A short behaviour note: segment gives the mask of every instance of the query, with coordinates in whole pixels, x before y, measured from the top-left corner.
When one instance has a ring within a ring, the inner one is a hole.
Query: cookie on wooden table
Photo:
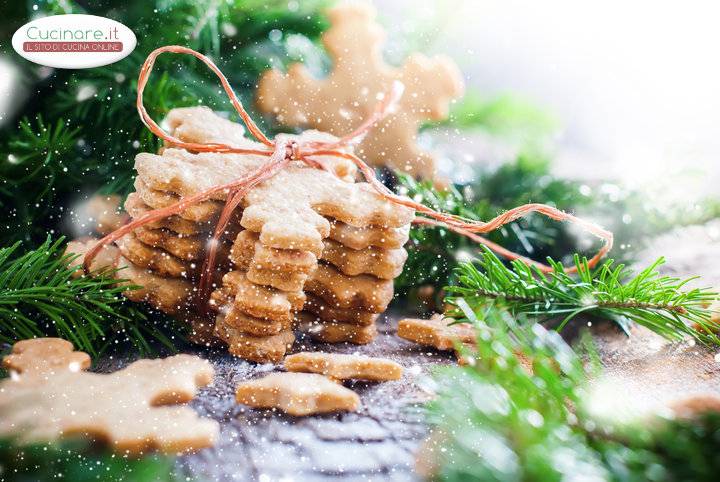
[[[270,178],[248,190],[226,228],[215,265],[210,307],[218,313],[208,316],[206,322],[193,320],[199,328],[194,338],[205,344],[213,336],[227,343],[230,353],[257,362],[279,361],[294,340],[291,326],[295,314],[303,308],[307,292],[314,295],[312,309],[327,324],[323,331],[326,340],[342,338],[360,343],[372,340],[377,330],[369,327],[392,299],[392,279],[402,268],[407,253],[402,249],[414,211],[386,200],[367,183],[354,182],[357,169],[351,161],[337,156],[319,156],[312,158],[325,168],[320,170],[296,160]],[[205,315],[194,303],[207,246],[229,190],[214,190],[207,199],[165,219],[153,221],[118,240],[118,266],[125,266],[126,283],[141,285],[142,289],[126,291],[129,299],[146,302],[181,319]],[[136,190],[125,203],[128,211],[135,219],[251,173],[267,163],[267,156],[233,153],[195,153],[168,145],[158,154],[142,153],[135,156]],[[204,108],[173,110],[166,119],[172,133],[186,142],[224,143],[246,148],[266,150],[266,146],[243,138],[244,129]],[[292,137],[300,142],[335,141],[333,137],[316,131]],[[358,276],[349,275],[317,259],[324,254],[331,262]],[[350,328],[351,322],[364,326]],[[341,244],[344,238],[352,247]]]
[[[149,270],[161,277],[176,278],[190,278],[195,277],[200,273],[201,264],[182,260],[170,254],[166,251],[158,248],[154,248],[141,242],[134,233],[129,233],[118,240],[117,245],[125,258],[135,265]]]
[[[306,297],[302,291],[283,291],[264,286],[258,285],[249,281],[245,274],[239,271],[232,271],[223,276],[222,281],[226,294],[232,297],[232,303],[245,313],[256,317],[277,320],[291,320],[293,311],[302,310]]]
[[[121,256],[119,264],[121,268],[116,276],[121,279],[126,279],[125,284],[131,285],[135,288],[127,290],[122,294],[131,301],[146,302],[163,312],[171,315],[184,313],[189,309],[195,289],[193,283],[185,279],[177,278],[164,278],[157,275],[144,268],[136,266],[128,260]]]
[[[308,292],[306,302],[302,309],[315,315],[320,319],[325,321],[355,324],[362,326],[372,325],[379,317],[379,313],[372,312],[360,309],[350,308],[339,308],[309,293]]]
[[[224,118],[218,115],[208,107],[204,106],[171,109],[166,116],[164,122],[173,136],[189,143],[223,143],[239,148],[250,146],[254,143],[245,136],[245,129],[243,125]]]
[[[243,211],[241,224],[244,228],[259,233],[260,242],[269,247],[317,251],[323,238],[329,235],[330,225],[327,216],[355,226],[379,225],[398,228],[409,224],[414,215],[414,210],[391,203],[383,198],[367,183],[350,183],[342,181],[329,172],[294,163],[251,190],[242,200]],[[257,156],[235,154],[193,153],[176,149],[168,149],[160,156],[141,152],[136,158],[135,167],[150,192],[167,191],[183,196],[196,194],[251,172],[258,167]],[[223,202],[227,194],[219,191],[213,198]]]
[[[376,339],[377,335],[377,328],[375,324],[363,325],[352,323],[331,322],[319,319],[317,316],[306,312],[301,312],[296,315],[296,326],[301,332],[306,334],[315,341],[334,344],[341,343],[349,343],[361,345],[370,343]]]
[[[242,137],[245,128],[242,124],[231,122],[204,106],[170,109],[165,121],[171,134],[184,142],[195,143],[222,143],[241,148],[257,148],[258,144],[251,139]],[[353,183],[357,170],[355,164],[351,161],[340,157],[330,156],[316,156],[317,160],[327,169],[343,180]],[[309,133],[315,141],[335,142],[337,138],[329,134],[314,131]]]
[[[212,382],[213,368],[207,361],[191,355],[178,355],[164,359],[136,361],[125,368],[110,374],[89,373],[81,370],[59,369],[55,362],[65,364],[69,357],[77,357],[82,369],[87,366],[88,359],[71,353],[72,345],[58,346],[55,340],[37,339],[23,342],[22,350],[46,359],[42,362],[28,358],[11,358],[9,363],[22,372],[34,374],[29,377],[13,377],[0,381],[0,437],[10,437],[22,444],[54,442],[64,437],[89,436],[107,443],[118,454],[138,455],[151,450],[173,453],[200,449],[213,445],[218,436],[218,423],[212,420],[200,417],[189,407],[175,405],[192,399],[199,388]],[[57,350],[46,351],[49,342],[63,353],[59,358]]]
[[[302,291],[310,275],[302,273],[288,273],[269,270],[257,269],[250,268],[245,274],[248,280],[256,284],[275,288],[282,291],[293,292]]]
[[[408,318],[400,320],[398,324],[397,336],[421,345],[430,346],[434,347],[439,350],[454,350],[457,344],[473,344],[476,340],[476,335],[473,325],[466,323],[449,324],[455,321],[451,318],[447,318],[443,315],[439,314],[435,314],[429,319],[416,319]]]
[[[183,218],[177,215],[173,215],[168,217],[146,224],[147,229],[167,229],[178,234],[189,235],[194,235],[211,232],[212,227],[210,223],[197,223]],[[133,192],[128,195],[125,202],[125,209],[133,219],[138,219],[150,212],[153,208],[144,203],[138,192]]]
[[[359,405],[359,397],[352,391],[324,376],[311,373],[302,373],[276,372],[259,379],[244,382],[238,385],[236,392],[236,402],[257,408],[277,408],[291,415],[300,416],[343,411],[356,411]]]
[[[292,320],[274,320],[258,318],[248,315],[239,310],[236,306],[229,305],[219,310],[223,317],[223,324],[227,327],[245,335],[250,336],[263,337],[277,335],[283,332],[289,331],[293,329]]]
[[[67,371],[74,372],[85,370],[90,367],[91,361],[89,356],[86,352],[74,351],[72,342],[59,338],[40,338],[18,341],[13,345],[11,353],[3,358],[2,367],[13,372],[19,377],[26,379],[36,378],[45,379],[58,373]]]
[[[285,357],[284,366],[289,372],[301,372],[316,373],[340,380],[348,380],[385,381],[400,379],[403,371],[402,366],[391,360],[387,359],[354,354],[347,354],[316,352],[301,352]]]
[[[308,274],[314,271],[317,265],[317,258],[323,251],[316,252],[291,249],[281,249],[264,246],[259,240],[259,234],[244,229],[235,238],[231,252],[230,257],[235,265],[245,270],[256,269],[271,271],[278,271],[286,273],[301,273]]]
[[[70,262],[70,266],[77,268],[73,275],[75,277],[84,276],[83,266],[86,253],[95,246],[99,239],[91,238],[82,238],[68,242],[65,250],[65,254],[73,255],[75,258]],[[103,271],[112,270],[118,267],[119,262],[121,255],[120,250],[114,245],[107,245],[102,248],[92,261],[89,271],[97,273]]]
[[[205,254],[206,248],[209,238],[207,235],[184,235],[176,233],[164,228],[156,229],[145,227],[141,227],[134,230],[135,237],[143,243],[152,247],[161,249],[178,258],[185,261],[196,261],[201,260]]]
[[[394,293],[393,280],[381,280],[373,276],[367,275],[347,276],[334,267],[321,262],[305,284],[305,291],[314,294],[328,303],[331,303],[338,308],[351,309],[359,309],[378,313],[384,311],[392,300]]]
[[[127,213],[122,212],[121,206],[121,197],[117,195],[107,195],[95,194],[79,207],[78,217],[83,221],[87,219],[91,224],[95,232],[101,235],[105,235],[119,228],[125,224],[128,219]]]
[[[150,188],[140,175],[135,180],[134,185],[135,191],[144,203],[154,209],[161,209],[175,204],[181,200],[181,197],[173,192]],[[187,207],[184,211],[180,212],[178,216],[191,222],[207,224],[214,220],[218,216],[221,211],[223,206],[221,202],[209,200],[197,203]]]
[[[359,250],[346,247],[335,241],[326,238],[324,242],[324,249],[321,256],[322,259],[337,267],[340,271],[347,275],[352,276],[363,274],[369,274],[381,279],[391,280],[399,276],[407,259],[407,253],[404,248],[389,249],[370,247]]]

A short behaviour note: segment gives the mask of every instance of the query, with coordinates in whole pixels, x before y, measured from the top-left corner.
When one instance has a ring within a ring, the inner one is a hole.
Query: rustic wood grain
[[[345,384],[360,394],[362,405],[357,413],[304,417],[294,417],[270,410],[257,410],[235,405],[234,388],[240,381],[259,376],[274,369],[272,365],[251,364],[220,353],[207,354],[217,370],[215,385],[203,391],[193,403],[200,413],[213,417],[221,423],[221,440],[216,448],[184,457],[181,462],[183,469],[190,474],[215,480],[328,480],[339,477],[345,480],[413,480],[414,450],[427,432],[420,408],[428,396],[423,383],[431,366],[452,361],[447,354],[421,348],[396,337],[392,319],[382,322],[380,336],[376,342],[368,346],[314,344],[303,341],[297,344],[296,351],[307,350],[364,354],[391,358],[406,367],[402,380],[383,383],[353,383]]]

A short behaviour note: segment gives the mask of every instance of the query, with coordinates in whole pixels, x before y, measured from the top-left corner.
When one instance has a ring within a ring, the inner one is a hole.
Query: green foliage
[[[448,119],[435,125],[454,127],[462,129],[475,128],[480,128],[494,135],[510,139],[531,148],[558,129],[558,122],[544,110],[514,95],[504,94],[489,98],[474,90],[469,90],[461,99],[452,105]]]
[[[457,270],[457,284],[446,288],[448,295],[447,302],[457,307],[459,299],[477,311],[488,305],[488,300],[500,299],[513,315],[526,316],[538,321],[560,320],[558,331],[578,315],[589,316],[615,321],[627,331],[631,323],[637,323],[668,339],[677,340],[689,335],[704,343],[720,345],[720,339],[711,331],[712,324],[707,306],[718,294],[707,289],[685,288],[693,279],[680,279],[659,274],[658,269],[664,262],[662,258],[640,272],[633,273],[623,265],[610,260],[591,270],[585,260],[575,255],[574,264],[578,271],[577,276],[566,274],[560,264],[548,259],[554,270],[547,274],[518,260],[513,261],[509,268],[494,254],[485,248],[483,255],[475,262],[461,263]],[[463,312],[455,310],[454,314],[461,317]]]
[[[406,175],[399,175],[398,191],[430,207],[473,219],[486,221],[511,208],[530,202],[544,203],[595,221],[615,234],[615,247],[610,255],[627,263],[647,239],[678,226],[703,223],[720,215],[720,203],[713,199],[661,210],[648,201],[641,192],[626,189],[615,184],[602,182],[590,186],[578,181],[559,178],[552,174],[548,160],[536,155],[522,155],[514,162],[503,165],[494,170],[479,172],[471,183],[451,185],[447,190],[439,191],[429,182],[419,182]],[[412,230],[408,261],[403,273],[396,283],[396,287],[401,294],[424,284],[439,287],[452,283],[452,273],[458,262],[467,261],[481,253],[480,247],[466,238],[444,229],[416,227]],[[531,259],[542,260],[548,257],[571,264],[573,253],[591,252],[597,242],[592,236],[578,232],[568,223],[559,223],[538,215],[530,215],[487,235],[490,240]]]
[[[567,404],[578,404],[583,398],[582,385],[585,375],[581,362],[559,336],[536,325],[531,329],[520,327],[508,316],[500,316],[498,311],[490,319],[478,323],[477,355],[473,357],[474,365],[469,367],[446,367],[438,371],[435,378],[439,385],[439,396],[430,405],[430,422],[436,426],[438,443],[446,451],[434,450],[441,463],[440,480],[559,480],[563,477],[597,472],[600,463],[588,450],[581,434],[576,433],[571,426],[572,414]],[[523,368],[517,355],[520,351],[534,363],[536,373],[531,375]],[[565,453],[570,467],[554,464],[553,451]]]
[[[624,427],[595,419],[584,407],[588,400],[587,369],[581,360],[556,333],[547,331],[537,324],[517,324],[514,317],[500,309],[488,311],[467,312],[465,316],[477,320],[477,350],[468,366],[442,367],[435,375],[438,396],[428,407],[429,422],[434,426],[430,453],[423,454],[437,462],[437,479],[445,481],[542,481],[566,480],[621,481],[705,481],[713,480],[720,468],[720,414],[710,413],[693,420],[672,420],[659,417]],[[531,361],[532,372],[520,363],[520,359]]]
[[[64,165],[61,160],[53,161],[71,151],[78,137],[79,128],[68,128],[60,119],[53,125],[46,125],[41,115],[38,115],[35,125],[26,118],[21,121],[18,135],[9,141],[9,148],[13,151],[18,152],[18,155],[12,155],[2,167],[5,182],[23,183],[27,180],[35,178],[41,170],[46,169],[49,176],[44,179],[48,182],[43,186],[46,191],[48,186],[52,184],[60,172],[69,172],[68,166]],[[17,177],[10,177],[17,174]]]
[[[0,249],[0,341],[10,343],[23,339],[45,336],[58,336],[73,342],[76,348],[94,355],[111,346],[129,342],[143,353],[153,351],[152,340],[161,343],[172,351],[181,337],[181,332],[166,318],[154,316],[152,320],[135,305],[126,302],[121,294],[127,287],[118,287],[114,272],[100,273],[94,277],[77,276],[82,267],[71,265],[76,256],[64,253],[63,238],[53,242],[49,238],[36,249],[18,255],[19,242],[10,247]],[[174,340],[165,335],[165,328],[172,328]]]
[[[9,244],[18,239],[41,242],[48,230],[59,230],[64,209],[74,198],[100,189],[106,193],[127,193],[131,188],[133,159],[138,152],[156,150],[159,144],[140,121],[135,106],[136,80],[142,63],[151,50],[166,44],[185,45],[210,55],[222,69],[246,104],[251,105],[256,81],[261,72],[272,66],[281,67],[293,59],[318,57],[319,50],[313,42],[327,24],[320,11],[328,3],[323,0],[299,2],[296,10],[289,9],[286,1],[153,0],[142,2],[119,1],[87,2],[42,0],[28,3],[23,17],[15,7],[10,22],[20,24],[39,14],[85,13],[109,17],[128,25],[142,41],[131,56],[108,66],[79,70],[55,70],[46,78],[24,61],[18,62],[37,92],[26,103],[20,115],[25,119],[0,131],[0,227],[0,243]],[[217,82],[200,63],[189,58],[168,58],[159,59],[156,74],[146,89],[145,103],[153,117],[160,120],[171,108],[202,104],[226,111],[232,110]],[[268,35],[275,28],[282,32],[281,38]]]
[[[0,163],[0,222],[3,229],[0,239],[13,239],[43,236],[43,228],[35,223],[36,219],[50,216],[53,211],[52,204],[56,197],[55,185],[58,179],[68,182],[78,182],[82,176],[81,167],[73,162],[75,145],[78,140],[80,130],[66,125],[65,121],[59,120],[51,124],[45,122],[39,114],[35,122],[25,119],[21,120],[17,134],[8,140],[8,153]]]
[[[417,181],[406,175],[400,175],[398,191],[432,208],[476,220],[488,220],[505,210],[529,202],[542,202],[566,210],[580,209],[589,205],[591,200],[580,192],[580,183],[556,178],[550,175],[548,161],[524,156],[515,161],[488,172],[480,172],[472,183],[451,185],[447,190],[439,191],[428,181]],[[408,248],[409,256],[404,272],[396,282],[396,287],[401,293],[412,287],[429,284],[437,287],[447,285],[450,281],[452,272],[459,261],[466,261],[479,253],[478,245],[464,237],[442,228],[420,228],[411,230],[411,241]],[[491,240],[511,250],[538,259],[550,256],[557,258],[577,251],[578,238],[564,226],[540,216],[531,216],[513,223],[486,236]]]
[[[19,446],[7,440],[1,440],[0,445],[0,479],[4,482],[31,482],[55,480],[77,482],[101,481],[116,482],[131,480],[135,482],[167,482],[182,480],[175,472],[172,456],[148,455],[137,459],[114,454],[104,451],[94,451],[85,443],[78,441],[70,441],[54,444],[35,444],[27,446]]]
[[[720,413],[710,411],[705,413],[700,413],[695,419],[657,420],[654,425],[646,425],[642,422],[633,424],[601,434],[591,434],[591,446],[601,454],[603,461],[611,475],[611,480],[622,482],[667,481],[715,481],[720,470],[720,457],[717,452],[720,447]]]

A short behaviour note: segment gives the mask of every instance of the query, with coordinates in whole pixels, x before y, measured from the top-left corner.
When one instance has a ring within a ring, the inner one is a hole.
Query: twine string
[[[151,132],[171,145],[194,152],[233,153],[266,156],[268,161],[252,172],[230,182],[181,199],[172,205],[151,211],[103,237],[85,256],[84,269],[89,274],[91,262],[104,246],[114,242],[139,227],[181,213],[191,206],[222,193],[226,194],[226,202],[214,231],[203,264],[197,298],[203,307],[206,303],[212,283],[212,272],[215,264],[219,242],[235,210],[249,191],[262,182],[271,178],[294,161],[302,162],[312,168],[325,169],[320,156],[339,157],[353,162],[366,180],[380,196],[392,203],[413,209],[418,215],[413,219],[414,224],[432,227],[443,227],[484,245],[497,254],[511,260],[518,259],[548,273],[554,268],[513,252],[481,236],[532,213],[537,213],[554,220],[572,223],[602,240],[603,244],[588,262],[588,267],[594,267],[612,248],[614,234],[598,225],[547,205],[535,203],[522,205],[509,210],[486,222],[473,220],[435,210],[411,199],[394,193],[378,180],[373,169],[346,149],[362,140],[372,127],[394,111],[402,94],[403,85],[396,81],[388,93],[383,96],[371,115],[352,132],[332,142],[309,141],[301,143],[280,134],[272,141],[260,129],[247,112],[225,76],[209,58],[189,48],[180,46],[164,46],[153,51],[144,62],[138,78],[137,109],[141,119]],[[191,55],[204,63],[218,78],[229,99],[251,135],[268,149],[247,149],[221,143],[198,143],[186,142],[165,131],[150,117],[143,103],[143,93],[149,79],[157,57],[166,52]],[[576,266],[564,270],[569,273],[577,272]]]

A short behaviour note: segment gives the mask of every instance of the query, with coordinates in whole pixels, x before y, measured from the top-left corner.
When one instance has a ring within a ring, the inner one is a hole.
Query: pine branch
[[[474,181],[468,184],[456,184],[443,191],[437,191],[431,182],[420,182],[407,175],[399,174],[399,192],[435,209],[477,220],[488,220],[507,209],[529,202],[543,202],[565,210],[575,210],[589,207],[592,201],[581,193],[579,183],[553,177],[550,173],[549,163],[542,157],[521,156],[514,162],[502,166],[493,171],[477,172]],[[457,263],[471,259],[480,253],[479,246],[459,235],[444,229],[414,228],[411,232],[409,255],[404,272],[396,281],[396,288],[400,292],[406,292],[415,287],[429,284],[438,287],[450,284],[452,273]],[[529,216],[488,235],[489,239],[511,250],[536,259],[542,259],[548,256],[559,259],[567,253],[577,252],[579,248],[577,236],[562,225],[539,216]]]
[[[478,322],[476,351],[468,367],[444,367],[436,371],[434,378],[438,385],[437,398],[429,404],[429,422],[434,426],[433,435],[435,443],[431,454],[422,454],[439,462],[438,479],[451,481],[472,480],[561,480],[550,453],[554,450],[562,451],[570,461],[599,465],[597,461],[582,450],[583,440],[571,427],[571,413],[568,406],[580,402],[585,374],[581,361],[558,336],[539,327],[532,330],[517,325],[512,317],[499,310]],[[521,358],[532,360],[536,375],[528,374],[519,363]],[[564,360],[558,372],[557,360]],[[546,463],[539,458],[547,455]]]
[[[554,271],[547,274],[520,261],[514,261],[509,268],[486,248],[478,261],[460,264],[457,270],[457,284],[446,288],[448,295],[447,301],[456,306],[460,299],[476,308],[487,305],[488,300],[500,299],[513,314],[530,316],[538,321],[560,319],[558,331],[577,316],[582,315],[614,320],[627,330],[628,321],[637,323],[668,339],[677,340],[688,335],[706,344],[720,344],[720,339],[715,335],[707,306],[719,295],[709,289],[685,288],[695,278],[683,279],[661,275],[658,270],[665,261],[661,258],[650,266],[634,274],[622,264],[615,264],[611,259],[592,271],[585,260],[576,255],[574,261],[578,271],[578,276],[567,275],[560,264],[548,259]]]
[[[168,323],[167,319],[152,320],[134,305],[125,301],[121,293],[128,288],[118,286],[113,272],[101,273],[94,277],[77,276],[80,267],[69,265],[76,256],[63,253],[63,238],[53,242],[48,238],[40,247],[18,256],[19,242],[10,247],[0,249],[0,342],[11,343],[23,339],[44,336],[58,336],[72,341],[76,348],[94,355],[115,344],[130,342],[137,349],[143,352],[153,351],[153,346],[157,341],[172,351],[179,340],[170,340],[161,328]]]
[[[18,446],[9,440],[0,440],[0,466],[2,470],[0,481],[48,481],[53,480],[79,482],[99,481],[120,482],[130,480],[138,482],[168,482],[182,480],[175,472],[172,457],[154,454],[149,454],[137,459],[113,454],[106,451],[93,450],[88,444],[80,441],[67,441],[59,443]]]
[[[62,119],[52,123],[45,122],[43,116],[39,115],[34,123],[26,118],[20,121],[17,134],[9,139],[4,147],[0,142],[0,150],[3,160],[0,164],[0,227],[0,243],[17,240],[20,234],[24,234],[25,239],[42,236],[43,227],[34,222],[39,218],[50,217],[55,210],[53,204],[57,199],[57,183],[78,183],[82,175],[78,170],[82,168],[81,163],[75,161],[76,157],[74,153],[79,137],[79,129],[70,127]]]
[[[437,191],[430,182],[419,182],[406,175],[398,175],[399,183],[397,190],[431,207],[472,219],[487,220],[506,210],[528,202],[541,202],[581,216],[588,216],[614,233],[616,247],[611,254],[615,258],[627,263],[649,238],[676,227],[703,223],[720,216],[720,202],[710,199],[678,206],[671,210],[661,210],[649,204],[642,193],[609,183],[599,182],[596,188],[574,181],[556,177],[551,172],[549,163],[541,157],[527,154],[492,171],[478,172],[471,183],[451,185],[447,190]],[[414,228],[411,232],[409,255],[404,272],[396,283],[396,289],[402,293],[423,285],[439,287],[451,284],[453,269],[459,263],[482,254],[480,247],[457,234],[441,229]],[[488,235],[489,239],[513,251],[536,260],[542,260],[548,257],[567,263],[574,262],[569,253],[592,251],[593,238],[579,237],[569,224],[555,222],[535,215],[515,222]]]
[[[71,151],[78,139],[79,129],[67,127],[62,120],[56,121],[54,125],[49,125],[44,122],[43,117],[39,114],[34,125],[27,117],[20,122],[18,135],[10,140],[8,147],[11,153],[2,168],[4,178],[16,183],[22,183],[34,178],[42,168],[48,167],[50,176],[45,177],[51,186],[56,176],[62,171],[69,172],[68,166],[62,164],[62,156]],[[18,173],[18,177],[10,177],[10,175]],[[47,185],[43,190],[48,190]]]
[[[465,304],[464,318],[476,320],[477,337],[475,352],[465,354],[470,360],[469,365],[443,367],[436,371],[437,395],[428,406],[428,419],[433,426],[432,437],[420,459],[436,462],[435,480],[452,481],[481,480],[506,481],[529,480],[598,480],[631,481],[649,480],[668,481],[677,480],[698,481],[711,480],[720,468],[720,461],[716,456],[720,443],[716,435],[720,427],[720,414],[709,413],[690,420],[644,419],[624,427],[610,420],[597,420],[587,408],[589,400],[588,378],[602,375],[598,360],[588,366],[555,332],[548,332],[539,325],[527,323],[502,309],[501,301],[492,311],[472,310]],[[597,354],[589,341],[582,348],[590,360],[597,359]]]

